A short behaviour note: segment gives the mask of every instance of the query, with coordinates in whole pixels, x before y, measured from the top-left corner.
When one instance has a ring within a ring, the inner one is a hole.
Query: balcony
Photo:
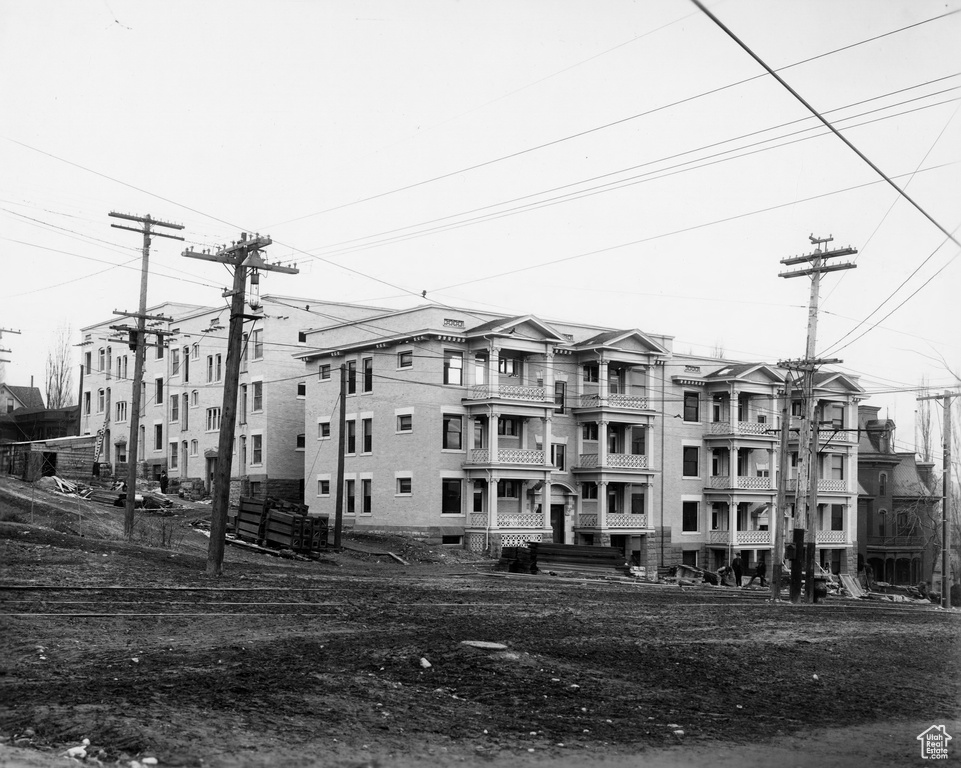
[[[833,493],[849,493],[846,480],[828,479],[819,479],[817,487],[818,492]],[[789,492],[795,492],[797,489],[797,481],[795,477],[787,480],[786,489]]]
[[[644,514],[619,514],[607,514],[605,530],[613,531],[620,530],[631,530],[648,529],[648,516]],[[595,513],[584,513],[579,516],[575,524],[576,529],[599,529],[599,515]]]
[[[543,514],[539,514],[497,513],[497,526],[500,528],[531,528],[542,529],[544,526],[544,518]]]
[[[816,544],[846,544],[847,540],[846,531],[842,530],[822,530],[820,531],[816,531]]]
[[[767,423],[737,421],[733,428],[730,422],[724,421],[710,422],[708,426],[708,436],[723,436],[735,435],[758,436],[767,437],[773,439],[777,436],[776,429]]]
[[[721,530],[713,530],[708,532],[708,545],[759,546],[771,546],[771,535],[770,531],[757,530],[743,530],[739,531]]]
[[[467,464],[491,464],[495,463],[516,466],[544,466],[544,450],[524,449],[506,449],[497,451],[496,461],[491,461],[490,449],[471,449],[468,454]]]
[[[599,454],[583,454],[578,457],[576,468],[581,469],[649,469],[648,455],[632,454],[611,453],[607,454],[607,462],[602,468],[599,464]]]
[[[773,480],[769,477],[741,476],[714,475],[708,478],[708,489],[720,489],[759,490],[766,491],[774,490]]]
[[[885,547],[903,549],[922,549],[925,545],[925,540],[923,536],[917,535],[877,536],[868,535],[866,544],[870,547]]]
[[[473,400],[484,400],[494,398],[518,401],[540,403],[552,401],[552,397],[548,399],[546,389],[542,386],[532,386],[513,384],[494,387],[486,385],[475,385],[470,388],[468,399]]]
[[[578,408],[596,408],[605,407],[635,410],[650,410],[650,407],[648,398],[619,394],[609,394],[604,403],[599,393],[581,395]]]

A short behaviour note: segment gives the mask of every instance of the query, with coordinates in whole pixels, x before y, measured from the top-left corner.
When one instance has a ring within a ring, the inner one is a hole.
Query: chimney
[[[31,375],[30,380],[30,387],[33,388],[34,386],[34,377],[35,376]]]

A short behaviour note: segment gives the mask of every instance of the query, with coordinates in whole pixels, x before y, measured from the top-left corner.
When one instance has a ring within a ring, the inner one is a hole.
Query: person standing
[[[747,586],[751,587],[756,579],[760,579],[760,585],[762,588],[767,586],[767,582],[765,577],[766,565],[763,560],[759,560],[757,564],[754,572]]]
[[[739,555],[736,554],[731,563],[731,567],[733,571],[734,575],[735,587],[740,588],[742,584],[742,579],[743,571],[742,562]]]
[[[166,494],[168,485],[168,476],[165,469],[160,473],[160,486],[162,494]]]

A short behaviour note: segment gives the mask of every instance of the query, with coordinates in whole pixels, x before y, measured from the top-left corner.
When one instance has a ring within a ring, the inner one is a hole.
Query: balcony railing
[[[712,530],[708,532],[708,545],[725,545],[732,544],[737,546],[744,545],[753,545],[766,546],[771,544],[771,536],[770,531],[758,530],[740,530],[736,531],[724,530]]]
[[[825,530],[816,532],[816,543],[823,544],[844,544],[847,542],[846,533],[844,530]]]
[[[819,479],[817,489],[820,492],[825,492],[844,493],[848,492],[846,480],[826,479]],[[791,492],[796,491],[797,487],[797,478],[792,478],[787,480],[787,490]]]
[[[737,476],[733,477],[724,475],[717,475],[709,477],[708,487],[714,489],[725,489],[734,488],[746,490],[773,490],[773,485],[772,479],[768,477],[744,476]]]
[[[868,546],[878,546],[902,548],[920,548],[924,546],[925,541],[923,536],[913,535],[889,536],[872,536],[868,535],[867,540]]]
[[[497,463],[516,465],[544,465],[544,454],[543,450],[523,449],[504,449],[497,452]],[[468,456],[468,464],[488,464],[492,463],[489,449],[470,449]]]
[[[645,469],[649,468],[649,464],[648,455],[632,454],[609,453],[607,456],[607,461],[603,468],[620,469]],[[599,468],[599,454],[581,454],[578,458],[577,464],[578,468],[585,469],[594,469]]]
[[[608,514],[606,519],[607,527],[611,529],[642,528],[647,528],[647,515],[643,514]]]
[[[732,434],[747,435],[760,435],[773,437],[777,434],[770,425],[765,423],[738,421],[733,428],[730,422],[727,421],[709,422],[709,434],[714,435],[728,435]]]
[[[580,399],[580,407],[600,407],[605,404],[607,407],[640,410],[650,410],[649,398],[620,394],[609,394],[605,403],[603,403],[600,395],[596,393],[582,395]]]
[[[527,514],[505,513],[497,513],[497,526],[503,528],[535,528],[540,529],[544,527],[544,521],[543,514]]]
[[[535,402],[543,402],[547,401],[546,389],[541,386],[505,385],[498,386],[495,394],[489,385],[473,385],[470,391],[470,399],[487,399],[493,397],[505,399]]]

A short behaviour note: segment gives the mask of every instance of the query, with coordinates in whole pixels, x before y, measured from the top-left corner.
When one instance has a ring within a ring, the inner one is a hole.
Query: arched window
[[[878,526],[879,536],[883,537],[886,536],[887,512],[886,508],[879,511],[878,522]]]
[[[879,475],[879,496],[887,496],[887,473],[882,471]]]

